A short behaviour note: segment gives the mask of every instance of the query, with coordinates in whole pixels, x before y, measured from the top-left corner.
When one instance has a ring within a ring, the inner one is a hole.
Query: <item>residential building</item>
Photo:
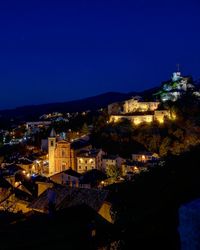
[[[90,140],[89,136],[84,136],[77,140],[72,141],[71,144],[71,157],[72,159],[71,166],[73,170],[78,171],[77,162],[77,155],[84,150],[87,151],[92,149],[92,145],[90,143],[89,138]]]
[[[106,169],[110,166],[114,166],[120,168],[123,161],[123,159],[121,157],[112,155],[104,155],[102,159],[102,170],[106,172]]]
[[[45,128],[43,127],[47,128],[51,125],[51,121],[37,121],[35,122],[27,122],[26,125],[26,129],[28,130],[36,128]]]
[[[143,162],[143,163],[154,160],[158,160],[158,158],[159,158],[157,154],[154,153],[153,155],[151,152],[140,152],[138,153],[132,154],[132,160],[136,162]]]
[[[79,186],[79,182],[80,180],[81,174],[78,173],[70,168],[70,169],[64,171],[51,176],[50,179],[51,180],[55,183],[63,185],[68,186],[78,187]]]
[[[79,173],[83,173],[93,169],[96,169],[101,170],[102,168],[102,155],[105,153],[100,149],[93,149],[85,151],[79,153],[77,156],[77,172]]]
[[[142,171],[146,171],[148,167],[147,166],[145,162],[136,161],[130,160],[126,160],[122,165],[122,176],[127,176],[129,180],[132,176],[136,174],[138,174]]]
[[[24,170],[29,173],[34,172],[35,169],[33,161],[32,161],[28,159],[23,157],[24,158],[19,158],[17,162],[18,167],[19,166]]]
[[[44,192],[28,206],[28,208],[44,213],[49,213],[48,206],[50,202],[54,203],[55,210],[57,211],[69,208],[73,208],[78,206],[82,206],[83,204],[88,207],[95,211],[105,219],[110,222],[113,223],[110,213],[111,207],[111,203],[107,201],[108,194],[107,190],[98,189],[78,188],[71,187],[66,188],[59,185],[57,185],[49,189]]]

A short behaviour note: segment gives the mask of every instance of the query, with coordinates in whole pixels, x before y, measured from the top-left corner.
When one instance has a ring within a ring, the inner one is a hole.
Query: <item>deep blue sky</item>
[[[163,1],[147,0],[46,0],[25,1],[15,0],[0,0],[0,108],[8,108],[28,104],[33,104],[76,99],[109,91],[118,91],[125,92],[142,90],[159,85],[161,81],[167,80],[176,69],[176,64],[180,62],[182,74],[191,74],[196,78],[200,78],[200,0],[179,1],[173,0]]]

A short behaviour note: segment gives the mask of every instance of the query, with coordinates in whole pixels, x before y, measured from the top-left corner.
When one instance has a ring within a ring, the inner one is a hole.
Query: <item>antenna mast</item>
[[[177,64],[177,72],[180,72],[180,64]]]

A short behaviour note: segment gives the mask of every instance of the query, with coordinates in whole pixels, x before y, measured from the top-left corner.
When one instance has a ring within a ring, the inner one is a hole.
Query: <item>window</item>
[[[54,141],[51,141],[51,147],[54,147]]]
[[[64,171],[66,167],[66,163],[64,162],[62,162],[62,171]]]
[[[87,170],[87,166],[85,166],[85,170]]]
[[[62,157],[65,157],[65,150],[62,150]]]
[[[87,160],[85,160],[85,163],[87,163]]]

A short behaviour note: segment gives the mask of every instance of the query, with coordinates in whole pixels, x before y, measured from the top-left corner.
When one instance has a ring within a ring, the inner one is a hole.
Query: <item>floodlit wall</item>
[[[139,102],[139,101],[134,99],[130,99],[130,100],[125,101],[123,108],[123,113],[130,113],[139,111],[140,112],[153,111],[157,109],[158,109],[159,103],[160,102]]]

